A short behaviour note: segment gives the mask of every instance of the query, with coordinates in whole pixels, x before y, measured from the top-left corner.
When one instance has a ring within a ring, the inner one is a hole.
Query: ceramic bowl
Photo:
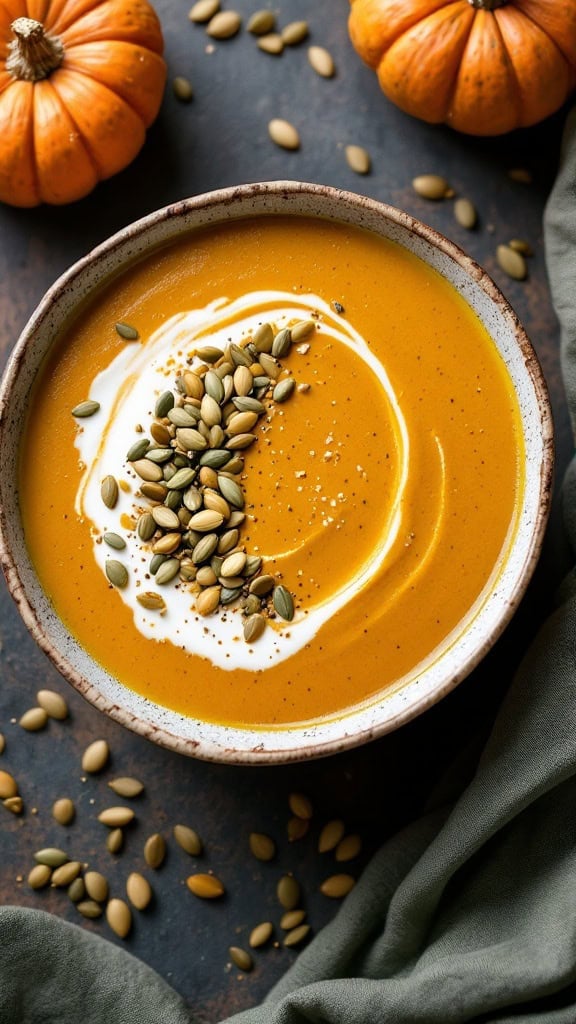
[[[222,762],[264,764],[299,760],[338,752],[387,733],[419,715],[454,688],[480,661],[508,623],[524,593],[538,557],[549,510],[553,457],[552,422],[546,387],[534,351],[510,306],[481,268],[451,242],[407,214],[371,200],[328,187],[290,182],[276,182],[236,187],[200,196],[167,207],[125,228],[71,267],[48,291],[20,337],[4,375],[0,393],[0,543],[2,562],[10,591],[30,632],[65,678],[100,711],[154,742],[185,754]],[[138,257],[199,227],[239,218],[277,213],[327,217],[363,228],[399,243],[443,275],[460,293],[482,321],[501,352],[520,402],[526,453],[526,486],[519,527],[497,588],[458,641],[416,679],[371,704],[314,725],[267,732],[225,727],[187,718],[142,698],[105,672],[72,637],[55,614],[36,577],[25,547],[18,503],[17,468],[19,442],[29,392],[39,368],[61,327],[97,288]]]

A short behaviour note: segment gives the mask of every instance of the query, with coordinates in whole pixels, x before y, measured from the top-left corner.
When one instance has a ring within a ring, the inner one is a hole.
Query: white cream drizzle
[[[96,375],[88,396],[101,404],[100,414],[83,421],[76,442],[84,470],[76,499],[76,514],[91,520],[94,556],[103,573],[108,558],[121,560],[129,570],[129,585],[117,593],[132,611],[136,627],[145,637],[170,643],[205,658],[222,669],[264,670],[296,653],[309,643],[324,623],[356,595],[382,567],[398,535],[402,518],[402,502],[408,478],[410,447],[406,421],[385,369],[363,337],[344,319],[333,312],[327,302],[315,295],[298,296],[280,291],[256,291],[230,302],[223,298],[171,318],[144,343],[128,343],[105,370]],[[152,418],[155,395],[172,387],[176,375],[194,349],[206,344],[224,348],[229,340],[239,341],[264,319],[272,320],[279,329],[286,324],[309,316],[312,311],[319,315],[323,333],[360,356],[380,382],[391,411],[400,463],[399,482],[382,529],[379,545],[367,563],[353,566],[347,584],[327,599],[298,612],[293,621],[278,628],[270,628],[251,646],[242,639],[242,615],[232,606],[206,618],[194,612],[194,597],[183,584],[158,587],[148,572],[150,553],[143,550],[139,539],[122,525],[123,516],[132,516],[138,482],[125,460],[128,438],[134,438],[134,424],[141,423],[146,434]],[[100,482],[108,473],[131,484],[131,492],[122,491],[115,510],[106,509],[100,496]],[[150,589],[161,593],[168,607],[163,615],[145,610],[136,599],[137,594]],[[100,540],[108,530],[125,538],[127,549],[116,553]]]

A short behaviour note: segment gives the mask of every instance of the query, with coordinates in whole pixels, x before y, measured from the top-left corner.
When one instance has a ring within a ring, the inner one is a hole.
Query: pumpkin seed
[[[140,796],[144,790],[144,784],[137,779],[132,777],[119,777],[108,782],[108,786],[118,795],[124,798],[134,798]]]
[[[533,255],[533,251],[530,245],[527,241],[520,239],[515,238],[510,240],[508,244],[510,248],[517,252],[521,253],[523,256],[527,256],[529,257]]]
[[[273,932],[273,924],[270,922],[263,922],[253,928],[249,937],[249,945],[253,948],[258,948],[266,944],[272,936]]]
[[[68,887],[78,876],[82,869],[82,863],[77,861],[69,861],[52,871],[51,884],[55,887]]]
[[[290,377],[284,379],[276,384],[273,393],[273,398],[276,403],[280,404],[288,400],[293,393],[295,388],[295,383],[294,378]]]
[[[286,25],[281,32],[281,37],[284,44],[290,46],[297,45],[303,41],[309,35],[309,27],[307,21],[295,21]]]
[[[174,394],[170,391],[164,391],[156,400],[154,412],[156,417],[159,419],[163,419],[174,406],[175,402]]]
[[[221,897],[225,891],[223,883],[214,875],[202,873],[198,873],[190,876],[186,879],[186,883],[191,892],[198,897],[204,899],[213,899]]]
[[[79,876],[75,879],[74,879],[68,888],[67,892],[70,899],[74,904],[84,900],[86,893],[85,884],[82,877]]]
[[[158,422],[153,422],[150,427],[150,432],[155,442],[162,446],[168,446],[172,439],[171,433],[165,424]]]
[[[502,244],[497,246],[496,255],[497,261],[502,270],[510,277],[516,280],[524,280],[527,275],[527,266],[524,256],[507,245]]]
[[[286,120],[278,118],[273,118],[268,125],[268,129],[271,140],[280,147],[287,150],[296,150],[300,148],[300,137],[298,131],[291,123]]]
[[[197,0],[189,11],[189,18],[192,22],[199,23],[207,22],[220,10],[220,0]]]
[[[148,451],[145,457],[147,460],[157,465],[161,465],[170,462],[174,454],[172,448],[155,448]]]
[[[220,602],[221,586],[211,586],[203,590],[197,597],[195,607],[198,613],[203,616],[207,616],[216,611]]]
[[[214,449],[203,453],[200,457],[199,462],[200,466],[208,466],[215,469],[221,468],[231,459],[231,452],[221,449]]]
[[[111,929],[121,938],[125,938],[128,934],[131,928],[132,922],[132,917],[131,912],[127,904],[123,900],[116,898],[112,898],[108,903],[106,907],[106,919]]]
[[[335,66],[334,61],[329,51],[322,47],[314,45],[308,48],[308,61],[315,72],[320,76],[326,78],[330,78],[334,76],[335,72]]]
[[[276,20],[274,13],[268,10],[260,10],[253,13],[249,19],[246,26],[247,30],[253,35],[260,36],[270,32],[274,29]]]
[[[307,820],[311,819],[313,815],[313,808],[311,800],[304,794],[299,792],[293,792],[289,794],[288,802],[290,809],[295,816],[302,819]]]
[[[43,864],[36,864],[29,873],[27,879],[29,886],[33,889],[40,889],[46,886],[50,881],[52,873],[50,866]]]
[[[46,865],[53,869],[57,868],[68,862],[69,859],[67,853],[57,848],[52,848],[44,848],[34,853],[34,859],[37,864]]]
[[[149,564],[149,570],[151,575],[156,576],[160,567],[168,560],[168,556],[161,554],[154,554]]]
[[[362,846],[362,842],[360,836],[356,834],[350,834],[341,840],[335,851],[335,860],[338,862],[345,862],[353,859],[360,853]]]
[[[333,819],[324,826],[321,831],[318,842],[318,852],[323,853],[328,852],[336,848],[344,836],[345,830],[345,826],[343,821],[339,819]]]
[[[52,815],[58,823],[64,826],[69,825],[73,820],[75,816],[75,807],[73,801],[69,798],[60,798],[53,803],[52,810]]]
[[[193,90],[190,81],[185,77],[181,76],[177,76],[173,79],[172,84],[173,92],[176,98],[182,102],[189,103],[193,98]]]
[[[440,200],[445,198],[446,194],[450,187],[447,181],[441,176],[434,174],[425,174],[415,177],[411,183],[416,193],[422,197],[431,200]]]
[[[457,222],[463,227],[469,230],[473,229],[477,222],[477,212],[473,203],[465,197],[457,198],[454,204],[454,215]]]
[[[27,731],[34,732],[44,729],[48,721],[48,713],[41,707],[33,707],[24,713],[19,720],[19,725]]]
[[[140,515],[137,524],[137,534],[140,540],[141,540],[145,543],[151,539],[156,530],[156,524],[151,512],[145,512]]]
[[[85,888],[90,898],[100,903],[105,902],[108,897],[109,887],[107,879],[100,872],[94,871],[87,871],[84,876]]]
[[[167,487],[171,490],[175,490],[184,491],[188,489],[194,480],[196,475],[195,470],[189,468],[180,468],[167,483]]]
[[[283,585],[274,586],[273,595],[273,602],[275,610],[280,617],[287,621],[292,621],[294,614],[294,607],[292,595],[289,592]]]
[[[295,842],[305,837],[309,830],[310,820],[300,818],[296,816],[292,816],[288,821],[287,826],[287,833],[289,842]]]
[[[166,855],[166,845],[163,835],[156,833],[150,836],[146,841],[144,847],[144,858],[148,866],[153,869],[158,869],[162,864]]]
[[[214,363],[221,359],[224,355],[223,350],[215,346],[205,346],[197,349],[196,355],[202,360],[207,363]]]
[[[123,340],[132,341],[138,340],[140,336],[138,330],[133,326],[124,322],[116,322],[115,327],[116,331]]]
[[[194,514],[191,519],[189,525],[190,529],[203,533],[211,532],[218,529],[224,521],[224,517],[221,513],[210,510],[203,510]]]
[[[252,580],[249,586],[249,593],[258,596],[258,597],[265,596],[274,588],[274,578],[268,574],[264,574]]]
[[[221,569],[221,575],[224,577],[232,577],[239,576],[243,573],[246,563],[246,554],[242,551],[238,551],[232,553],[224,559]]]
[[[136,599],[142,607],[149,611],[154,611],[158,612],[162,615],[166,610],[166,603],[160,594],[150,591],[149,591],[136,594]],[[124,793],[119,792],[119,795],[125,796]],[[130,794],[125,794],[129,796]]]
[[[282,367],[273,356],[267,353],[261,353],[259,359],[260,363],[268,376],[273,379],[277,379],[281,373]]]
[[[218,540],[217,549],[218,554],[223,555],[225,554],[237,545],[239,537],[239,533],[238,529],[230,529],[221,534]]]
[[[180,561],[176,558],[167,558],[159,567],[155,575],[155,580],[158,585],[162,586],[172,581],[178,574],[180,570]]]
[[[284,47],[284,43],[280,34],[272,32],[267,34],[261,35],[258,39],[257,44],[259,49],[271,55],[280,55],[283,51]]]
[[[17,815],[22,813],[24,806],[23,799],[19,796],[13,796],[2,801],[4,807],[12,813]]]
[[[229,949],[229,954],[232,961],[239,969],[245,972],[250,972],[253,968],[253,960],[249,953],[239,947],[231,946]]]
[[[156,525],[163,529],[171,531],[179,529],[180,523],[178,517],[174,511],[168,507],[161,505],[152,509],[151,515]]]
[[[131,462],[131,467],[141,479],[149,483],[160,483],[163,479],[162,467],[149,459],[145,458]]]
[[[256,435],[252,433],[241,433],[233,436],[227,443],[227,448],[234,450],[242,450],[250,446],[256,439]]]
[[[326,879],[320,886],[320,891],[325,895],[331,898],[340,899],[347,895],[355,885],[355,879],[348,874],[335,874]]]
[[[101,481],[101,498],[106,507],[110,509],[114,509],[117,503],[119,495],[119,490],[117,481],[112,475],[108,475]]]
[[[224,520],[228,519],[231,510],[230,507],[224,498],[220,493],[209,488],[206,488],[204,492],[204,503],[205,509],[219,513],[222,515]]]
[[[266,627],[266,619],[258,612],[249,615],[244,622],[243,631],[244,640],[248,643],[251,643],[257,640],[263,633]]]
[[[300,901],[300,885],[292,875],[283,875],[279,881],[277,887],[277,896],[280,903],[285,910],[294,910]]]
[[[97,919],[103,914],[103,908],[95,900],[82,900],[76,903],[77,910],[87,919]]]
[[[45,710],[49,717],[58,720],[64,720],[68,717],[69,711],[67,703],[61,695],[54,691],[50,690],[39,690],[36,695],[39,706]]]
[[[349,166],[355,173],[363,175],[368,174],[371,169],[371,157],[367,150],[360,146],[356,145],[347,145],[345,148],[345,154],[346,160]]]
[[[132,462],[143,458],[146,454],[150,446],[150,442],[148,438],[142,438],[133,443],[126,454],[126,461]]]
[[[276,845],[273,839],[267,835],[262,833],[252,832],[249,836],[249,844],[250,850],[254,857],[259,860],[265,862],[271,861],[276,856]]]
[[[290,330],[286,328],[278,332],[274,338],[271,351],[272,358],[281,359],[288,355],[292,344],[292,334]],[[265,360],[266,365],[270,364]]]
[[[16,781],[10,773],[0,769],[0,799],[6,799],[17,795],[18,791],[18,786]]]
[[[86,400],[75,406],[71,411],[72,415],[77,418],[86,418],[91,416],[100,410],[100,403],[92,400]]]
[[[122,537],[115,533],[111,532],[108,532],[103,535],[103,540],[107,545],[115,550],[122,550],[126,548],[126,542]]]
[[[310,932],[310,925],[306,924],[301,924],[301,925],[289,931],[284,940],[284,946],[289,947],[293,947],[301,944],[306,939]]]
[[[201,840],[195,830],[185,825],[178,824],[173,827],[173,834],[176,841],[181,848],[191,856],[200,856],[203,849],[203,845]]]
[[[214,38],[221,40],[230,38],[237,34],[241,26],[241,18],[239,14],[231,9],[224,11],[220,11],[211,18],[206,29],[207,34]]]
[[[117,588],[122,589],[126,587],[128,583],[129,577],[128,571],[122,563],[113,559],[108,559],[105,564],[105,573],[110,583]]]
[[[192,552],[192,560],[194,564],[200,564],[210,559],[216,549],[218,542],[218,536],[214,532],[201,538],[195,546]]]
[[[98,815],[98,821],[111,828],[116,828],[123,827],[132,822],[135,816],[135,812],[130,808],[121,806],[107,808]]]
[[[290,931],[300,925],[304,920],[306,916],[306,912],[302,909],[298,909],[294,910],[288,911],[282,915],[280,922],[280,926],[283,930]]]
[[[148,907],[152,899],[153,892],[149,882],[143,875],[137,872],[132,872],[128,877],[126,884],[126,890],[128,898],[134,907],[138,910],[143,911]]]
[[[166,487],[163,483],[153,482],[145,482],[140,485],[141,493],[153,501],[164,501],[167,495],[168,491]]]
[[[110,831],[110,832],[106,838],[106,846],[108,851],[113,854],[119,853],[122,848],[124,841],[124,834],[122,828],[117,828]]]
[[[101,739],[93,742],[86,748],[83,754],[81,764],[83,771],[93,774],[101,772],[107,764],[110,756],[110,750],[106,740]]]

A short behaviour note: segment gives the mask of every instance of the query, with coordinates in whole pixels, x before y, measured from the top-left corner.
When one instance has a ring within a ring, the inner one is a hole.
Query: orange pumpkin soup
[[[391,241],[329,221],[271,216],[204,229],[141,261],[106,286],[60,338],[35,387],[21,455],[21,505],[27,545],[41,583],[64,623],[93,657],[126,686],[167,707],[203,720],[259,728],[306,722],[337,715],[407,681],[457,637],[464,623],[492,589],[511,539],[524,483],[520,417],[512,384],[493,341],[465,302],[441,276]],[[256,345],[269,326],[273,339],[293,328],[292,344]],[[75,418],[70,411],[88,398],[100,404],[93,417]],[[119,322],[134,325],[139,338],[126,340],[114,327]],[[197,545],[211,532],[217,539],[201,559]],[[158,567],[176,558],[175,573],[164,581]],[[119,486],[117,500],[101,490],[106,479]],[[176,472],[192,468],[190,479],[178,490]],[[225,451],[228,462],[214,466],[215,451]],[[259,615],[253,633],[245,627],[250,615]]]

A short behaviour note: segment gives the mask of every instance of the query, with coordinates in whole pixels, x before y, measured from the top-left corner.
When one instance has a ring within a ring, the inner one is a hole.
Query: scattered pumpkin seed
[[[212,899],[221,897],[225,891],[223,884],[216,876],[204,873],[200,873],[189,876],[186,880],[186,883],[190,891],[199,898],[206,899]]]
[[[87,871],[84,876],[85,889],[90,898],[100,903],[104,903],[108,897],[109,887],[108,882],[104,875],[97,871]]]
[[[502,270],[510,277],[516,280],[524,280],[527,276],[527,266],[524,256],[519,252],[507,245],[502,244],[497,246],[496,255],[497,261]]]
[[[345,826],[343,821],[339,819],[333,819],[324,826],[321,831],[318,843],[318,853],[330,852],[336,848],[344,836],[345,832]]]
[[[138,330],[133,325],[123,322],[116,322],[115,327],[116,331],[123,340],[130,341],[134,341],[138,340],[140,336]]]
[[[39,690],[36,695],[39,706],[44,709],[49,717],[58,720],[64,720],[68,717],[69,711],[68,706],[64,698],[56,692],[51,690]]]
[[[249,846],[251,852],[256,859],[266,862],[272,860],[276,854],[276,846],[274,840],[267,835],[262,833],[252,832],[249,836]]]
[[[285,912],[282,916],[280,922],[280,926],[283,930],[290,931],[300,925],[304,920],[306,916],[305,910],[301,909],[296,909]]]
[[[52,807],[52,814],[55,820],[61,825],[66,826],[72,822],[75,816],[75,807],[73,801],[69,798],[64,797],[56,800]]]
[[[313,806],[311,801],[305,794],[298,792],[293,792],[289,794],[288,801],[290,809],[296,817],[306,820],[310,820],[313,815]]]
[[[326,879],[320,886],[320,891],[325,895],[331,898],[340,899],[346,896],[355,885],[355,880],[350,874],[335,874]]]
[[[144,784],[137,779],[132,777],[119,777],[108,782],[108,786],[119,796],[126,798],[134,798],[140,796],[144,790]]]
[[[286,910],[294,910],[300,901],[300,885],[292,875],[283,875],[279,881],[276,890],[278,899],[282,907]]]
[[[239,947],[231,946],[229,949],[229,954],[232,961],[239,969],[245,972],[250,972],[253,968],[253,962],[252,958],[248,952]]]
[[[345,862],[353,859],[359,855],[362,847],[362,842],[360,836],[356,834],[350,834],[341,840],[335,851],[335,858],[337,862]]]
[[[76,908],[82,916],[88,919],[96,919],[102,916],[103,910],[102,906],[94,900],[82,900],[76,903]]]
[[[216,611],[220,602],[221,586],[212,586],[204,589],[197,597],[195,607],[199,614],[206,617]]]
[[[195,23],[202,23],[207,22],[220,10],[220,0],[197,0],[189,11],[189,19]]]
[[[126,884],[126,891],[129,900],[136,909],[142,911],[148,907],[152,899],[153,893],[152,888],[146,878],[138,872],[132,872],[128,877]]]
[[[200,856],[203,849],[203,845],[201,840],[195,830],[187,826],[180,824],[176,824],[173,829],[173,834],[176,841],[181,848],[191,856]]]
[[[101,739],[93,742],[86,748],[83,754],[81,764],[83,771],[93,774],[101,772],[107,764],[110,756],[110,750],[106,740]]]
[[[34,859],[36,863],[46,865],[53,869],[57,868],[68,862],[69,859],[67,853],[57,848],[49,848],[51,847],[38,850],[34,855]]]
[[[269,122],[268,129],[270,137],[275,144],[282,148],[289,150],[297,150],[300,146],[300,137],[296,128],[289,122],[283,119],[275,118]]]
[[[22,798],[18,795],[16,796],[10,797],[2,801],[4,807],[12,813],[17,815],[22,813],[24,806]]]
[[[74,879],[68,888],[67,892],[70,899],[73,903],[77,903],[85,899],[86,891],[84,880],[80,875],[75,879]]]
[[[124,550],[126,547],[126,541],[119,535],[113,532],[108,532],[103,535],[104,542],[110,547],[115,550]]]
[[[303,20],[301,21],[295,21],[288,24],[281,30],[281,37],[284,44],[288,46],[292,46],[297,45],[307,38],[309,31],[309,27],[307,22]]]
[[[36,864],[29,873],[27,879],[29,886],[33,889],[40,889],[45,887],[50,881],[52,873],[50,866],[43,864]]]
[[[105,573],[110,583],[118,589],[122,589],[126,587],[128,583],[129,577],[128,571],[124,564],[114,559],[108,559],[105,563]]]
[[[156,833],[150,836],[146,841],[144,847],[144,858],[147,864],[150,868],[157,869],[162,865],[166,855],[166,845],[163,835]]]
[[[292,595],[283,585],[274,586],[273,595],[273,603],[276,611],[285,621],[292,621],[294,614],[294,607]]]
[[[78,876],[82,869],[82,863],[78,861],[70,861],[58,867],[52,872],[51,883],[54,887],[68,887]]]
[[[266,627],[266,620],[262,614],[257,612],[249,615],[246,619],[243,626],[243,635],[246,643],[251,643],[256,641],[263,633]]]
[[[284,946],[289,947],[294,947],[301,944],[306,939],[310,932],[310,925],[306,924],[302,924],[288,932],[284,940]]]
[[[133,443],[128,450],[126,457],[126,461],[133,462],[142,459],[147,453],[150,446],[150,442],[148,438],[141,438]]]
[[[326,78],[330,78],[334,76],[335,72],[335,65],[332,57],[328,50],[320,46],[315,45],[308,48],[308,61],[315,72],[320,76]]]
[[[119,490],[117,481],[112,475],[108,475],[101,481],[101,498],[107,508],[114,509],[117,503],[119,495]]]
[[[269,10],[258,10],[252,14],[247,23],[246,28],[252,35],[260,36],[270,32],[274,29],[276,20],[273,12]]]
[[[18,786],[16,781],[10,773],[4,770],[0,770],[0,800],[8,799],[18,794]]]
[[[258,948],[266,944],[272,936],[273,932],[273,924],[270,922],[263,922],[253,928],[249,937],[249,944],[251,948]]]
[[[111,828],[121,828],[132,822],[135,816],[135,812],[130,808],[121,806],[107,808],[98,815],[98,821]]]
[[[241,26],[241,17],[236,11],[230,10],[217,12],[210,20],[206,28],[207,34],[213,38],[221,40],[229,39],[237,34]]]
[[[130,909],[126,903],[122,900],[117,898],[111,898],[106,907],[106,920],[111,929],[121,938],[126,938],[132,926],[132,917]]]
[[[34,707],[26,711],[19,720],[19,725],[28,732],[35,732],[44,729],[48,721],[48,715],[44,708],[40,707]]]
[[[77,418],[86,418],[93,415],[100,410],[100,403],[92,400],[86,400],[75,406],[71,411],[72,415]]]
[[[190,82],[185,76],[176,76],[172,82],[173,93],[178,100],[185,103],[189,103],[193,98],[193,90]]]
[[[266,34],[259,36],[257,43],[259,49],[271,55],[278,55],[282,54],[284,47],[284,43],[280,34],[275,32],[271,32]]]
[[[142,607],[149,611],[156,611],[162,614],[166,611],[166,604],[161,595],[151,591],[146,591],[136,595],[136,599]]]
[[[275,387],[273,393],[273,398],[276,403],[280,404],[288,400],[295,390],[295,381],[291,376],[278,382]]]
[[[371,157],[367,150],[360,146],[351,144],[345,147],[345,154],[346,160],[349,166],[355,173],[363,175],[368,174],[371,169]]]
[[[415,177],[412,182],[412,186],[417,194],[422,197],[433,201],[444,199],[450,186],[444,177],[434,174],[426,174]]]
[[[533,256],[533,251],[529,243],[523,239],[519,239],[513,238],[508,243],[509,247],[515,251],[520,253],[524,256],[530,257]]]
[[[113,854],[119,853],[122,848],[124,841],[124,831],[120,828],[116,828],[111,830],[106,839],[106,846],[108,851]]]
[[[472,230],[475,226],[477,222],[477,212],[475,206],[468,198],[460,197],[454,202],[454,215],[456,220],[460,225],[468,230]]]
[[[310,823],[309,820],[300,818],[296,816],[292,816],[287,823],[287,833],[289,842],[297,841],[305,837],[309,830]]]

